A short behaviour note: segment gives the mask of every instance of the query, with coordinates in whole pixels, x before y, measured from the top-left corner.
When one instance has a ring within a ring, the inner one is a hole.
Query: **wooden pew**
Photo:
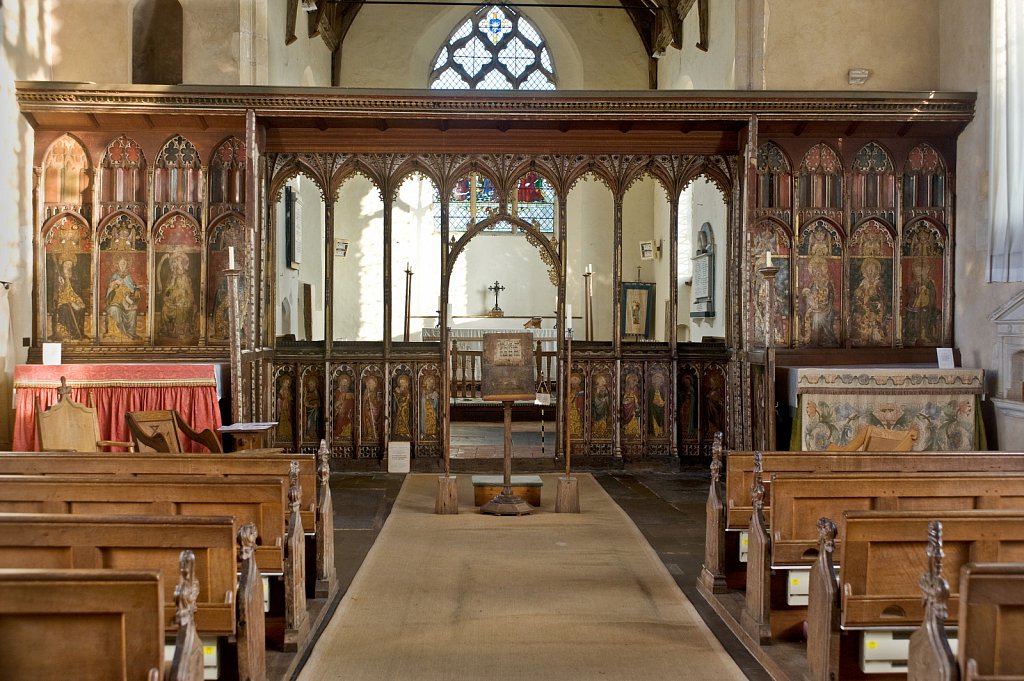
[[[227,477],[281,477],[287,481],[292,459],[299,462],[299,481],[302,491],[301,509],[303,526],[308,533],[316,530],[316,460],[313,454],[284,454],[275,449],[224,454],[204,453],[150,453],[142,454],[125,452],[0,452],[0,475],[108,475],[141,477],[151,475],[197,475]]]
[[[0,676],[7,681],[37,681],[41,679],[75,679],[79,681],[107,681],[114,678],[132,681],[159,681],[164,678],[179,681],[199,681],[202,677],[201,646],[197,657],[186,627],[181,628],[185,635],[177,642],[172,668],[164,673],[163,587],[159,571],[97,570],[42,570],[0,569]],[[187,593],[183,590],[182,606],[187,613]]]
[[[911,638],[908,681],[923,681],[937,679],[944,681],[1021,681],[1024,677],[1024,628],[1021,624],[1024,613],[1024,563],[970,563],[962,567],[959,576],[959,606],[957,614],[957,655],[951,653],[945,622],[948,612],[949,585],[941,575],[942,543],[937,551],[929,550],[929,570],[921,577],[921,588],[925,602],[925,620]]]
[[[737,536],[749,528],[752,509],[751,491],[755,480],[755,454],[760,454],[760,472],[766,488],[764,510],[766,523],[770,527],[771,515],[768,477],[773,474],[814,473],[848,474],[883,472],[898,474],[925,472],[947,473],[997,471],[1024,473],[1024,453],[964,452],[917,452],[895,453],[865,452],[850,453],[836,452],[784,452],[722,451],[718,446],[712,446],[712,482],[708,502],[705,561],[698,585],[708,593],[724,593],[729,587],[743,589],[745,582],[745,570],[736,557],[738,553]],[[725,472],[723,486],[721,480],[723,467]]]
[[[299,506],[301,493],[298,487],[298,464],[292,468],[288,487],[278,478],[227,479],[210,476],[147,476],[139,478],[123,477],[0,475],[0,512],[141,515],[231,516],[239,523],[253,522],[261,542],[253,552],[260,572],[280,574],[285,584],[284,622],[284,648],[293,652],[308,633],[309,625],[305,593],[305,550]]]
[[[255,546],[255,529],[250,523],[245,531],[239,531],[232,517],[134,516],[113,516],[0,513],[0,567],[50,569],[155,569],[160,571],[164,586],[164,627],[167,632],[177,632],[177,611],[174,599],[182,552],[188,550],[200,567],[194,577],[198,592],[192,619],[199,634],[220,639],[226,643],[229,637],[238,641],[238,668],[252,671],[242,678],[261,679],[265,678],[264,624],[262,583],[253,561],[251,548]],[[236,546],[242,549],[243,558],[236,562]],[[240,542],[251,539],[248,550]],[[253,629],[258,630],[259,637],[250,634]]]
[[[769,533],[763,515],[755,510],[751,521],[744,611],[741,620],[743,627],[754,639],[766,644],[773,638],[799,637],[802,633],[805,608],[783,605],[785,582],[781,579],[788,569],[809,569],[820,551],[816,518],[837,517],[850,510],[965,510],[978,508],[1024,510],[1024,474],[984,473],[917,473],[895,476],[884,473],[861,473],[845,475],[816,475],[774,474],[771,478],[772,525]],[[773,584],[772,571],[780,575]]]
[[[935,555],[935,527],[941,525],[945,554],[938,573],[959,574],[961,567],[971,561],[1024,560],[1024,511],[973,510],[968,511],[846,512],[839,523],[837,543],[835,525],[826,519],[820,520],[820,554],[812,569],[808,627],[808,664],[811,681],[867,678],[884,680],[905,678],[906,666],[898,666],[890,673],[862,673],[859,658],[861,634],[867,630],[906,630],[926,622],[926,610],[921,598],[922,575],[929,572],[929,555]],[[948,594],[955,609],[960,596],[957,588]],[[837,560],[840,566],[838,576],[833,565]],[[946,625],[955,625],[955,620],[947,620]]]

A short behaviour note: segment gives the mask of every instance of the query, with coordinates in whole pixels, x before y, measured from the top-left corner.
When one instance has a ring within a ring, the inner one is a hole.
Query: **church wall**
[[[989,126],[989,64],[988,59],[990,28],[986,3],[978,3],[973,0],[945,0],[942,4],[940,43],[950,48],[943,49],[940,64],[940,85],[943,89],[973,91],[978,93],[975,119],[960,136],[957,169],[957,259],[955,305],[955,335],[965,366],[986,368],[989,395],[997,394],[1000,377],[996,376],[1000,361],[997,336],[989,315],[1023,289],[1021,284],[989,283],[985,280],[988,249],[988,215],[987,138]],[[1024,419],[996,412],[995,417],[997,443],[1001,450],[1016,449],[1024,438]]]
[[[241,83],[240,68],[242,41],[255,40],[254,59],[262,59],[263,26],[258,22],[248,30],[256,34],[252,37],[232,28],[241,26],[239,8],[244,4],[236,0],[180,0],[183,11],[183,79],[185,83],[219,84],[228,85]]]
[[[622,276],[624,282],[655,282],[653,310],[654,314],[652,339],[664,341],[664,330],[663,313],[661,300],[667,289],[657,285],[663,259],[656,254],[655,260],[641,260],[640,241],[654,241],[656,246],[660,236],[655,234],[654,225],[655,207],[667,203],[659,184],[649,177],[645,177],[628,190],[623,199]]]
[[[347,35],[342,50],[340,84],[345,87],[374,88],[425,88],[434,57],[451,32],[465,15],[465,8],[416,7],[408,4],[400,7],[367,5],[362,8]],[[558,89],[647,89],[647,61],[642,44],[626,13],[621,11],[569,10],[553,10],[526,7],[523,11],[548,42],[554,63]],[[384,42],[381,38],[383,31],[403,38]]]
[[[269,84],[281,86],[298,85],[306,87],[311,86],[327,87],[331,85],[331,51],[320,36],[309,37],[307,13],[299,8],[296,19],[296,40],[289,45],[285,45],[284,30],[288,2],[268,2],[269,20],[271,28],[267,43]]]
[[[612,287],[613,202],[611,193],[604,185],[591,177],[578,182],[567,198],[568,228],[568,250],[570,261],[568,272],[566,302],[574,305],[574,315],[578,316],[583,309],[583,273],[588,264],[593,265],[592,287],[594,310],[594,333],[593,340],[608,341],[612,339],[612,301],[614,297]]]
[[[21,79],[45,79],[52,75],[48,67],[49,37],[45,29],[50,23],[38,2],[7,3],[0,9],[3,44],[0,48],[0,147],[6,151],[0,155],[0,193],[5,198],[0,203],[0,280],[12,282],[10,290],[0,287],[0,358],[4,362],[0,374],[0,448],[10,448],[13,414],[11,401],[14,366],[25,361],[27,349],[22,346],[21,338],[32,336],[31,292],[32,288],[32,166],[34,138],[31,128],[20,112],[15,98],[14,81]]]
[[[736,11],[734,3],[722,3],[711,8],[708,14],[709,24],[708,41],[711,48],[706,52],[697,48],[696,44],[700,39],[699,23],[696,3],[683,24],[681,44],[679,49],[670,46],[658,63],[658,89],[733,89],[736,85],[736,48],[737,40]]]
[[[715,316],[707,318],[689,318],[692,286],[682,286],[687,295],[685,304],[680,302],[680,322],[690,324],[690,341],[699,341],[706,336],[722,338],[726,336],[727,299],[726,292],[726,283],[729,264],[727,260],[727,208],[721,193],[715,185],[703,178],[698,178],[693,182],[691,253],[694,253],[698,243],[698,233],[705,222],[710,223],[713,231],[715,252],[714,265],[714,295],[713,300]]]
[[[762,64],[754,64],[753,89],[842,90],[861,88],[874,91],[897,90],[913,91],[939,89],[939,42],[937,38],[939,23],[938,3],[933,0],[863,0],[856,2],[841,0],[751,0],[752,13],[765,27],[764,35],[752,31],[750,44],[744,48],[757,55],[766,54]],[[848,82],[848,71],[853,68],[866,68],[872,72],[864,86],[851,86]],[[764,52],[759,44],[763,40]]]

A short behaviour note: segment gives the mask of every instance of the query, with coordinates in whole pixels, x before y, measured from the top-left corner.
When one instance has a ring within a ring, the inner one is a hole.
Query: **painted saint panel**
[[[301,391],[301,434],[300,441],[304,444],[314,444],[320,441],[323,431],[323,376],[321,367],[308,367],[302,372]]]
[[[149,287],[148,248],[146,228],[132,213],[115,214],[100,230],[99,279],[99,321],[100,340],[105,344],[141,344],[148,340],[148,295]]]
[[[700,384],[698,370],[694,365],[686,364],[681,364],[679,372],[678,409],[679,418],[678,423],[679,440],[681,445],[695,443],[699,441],[700,432],[699,427],[699,388]]]
[[[383,375],[377,367],[366,367],[362,372],[360,389],[359,406],[359,440],[361,447],[369,445],[379,446],[383,444],[383,420],[384,404]]]
[[[278,446],[291,447],[294,440],[295,428],[295,380],[293,367],[288,366],[278,368],[274,385],[275,389],[274,396],[274,411],[275,419],[278,423],[276,430],[276,438]]]
[[[413,429],[413,398],[414,394],[412,373],[409,366],[401,364],[392,371],[391,382],[391,440],[411,441]]]
[[[801,233],[798,246],[797,283],[798,294],[796,304],[798,324],[798,345],[804,347],[835,347],[839,345],[842,314],[841,306],[842,254],[838,230],[829,222],[819,219],[805,227]]]
[[[419,369],[418,389],[418,421],[419,425],[418,438],[419,443],[438,443],[440,439],[440,374],[436,365],[425,365]]]
[[[567,397],[568,419],[568,427],[569,437],[574,441],[584,441],[585,433],[586,409],[587,402],[586,379],[583,366],[574,362],[569,379],[569,389]]]
[[[704,370],[704,374],[700,383],[701,393],[701,402],[704,408],[701,412],[702,429],[704,433],[704,439],[711,440],[717,430],[727,434],[726,401],[726,376],[724,366],[717,364],[708,364]]]
[[[612,411],[615,400],[615,384],[611,365],[602,363],[594,363],[592,371],[592,379],[590,401],[591,425],[591,441],[611,441],[613,432],[613,416]]]
[[[335,369],[333,374],[332,407],[332,440],[335,445],[352,445],[354,440],[355,408],[355,374],[353,368],[348,365],[342,365]]]
[[[902,291],[902,335],[904,346],[936,346],[943,343],[942,323],[944,311],[943,298],[945,273],[944,264],[944,234],[938,226],[926,220],[921,220],[908,227],[905,231],[902,246],[901,275]]]
[[[752,313],[755,345],[764,346],[764,330],[765,322],[763,312],[767,305],[767,291],[764,285],[764,278],[759,271],[765,264],[765,253],[771,253],[771,262],[778,270],[774,284],[772,321],[774,326],[774,345],[786,347],[790,344],[790,323],[791,281],[790,266],[791,242],[786,230],[779,224],[773,221],[766,220],[755,226],[752,237],[752,245],[749,262],[750,280],[753,288],[751,298],[754,303]]]
[[[93,336],[94,321],[92,299],[92,233],[86,222],[76,215],[64,214],[57,217],[44,232],[47,318],[47,339],[67,343],[86,342]]]
[[[173,213],[155,227],[155,278],[156,282],[155,311],[155,337],[158,345],[192,345],[197,342],[200,334],[199,302],[200,298],[201,246],[198,223],[183,214]]]
[[[667,417],[671,412],[671,391],[670,368],[668,364],[660,364],[652,363],[647,365],[646,397],[647,427],[647,442],[668,442],[670,431]]]
[[[229,342],[229,310],[228,279],[224,272],[229,266],[229,248],[234,248],[235,266],[239,267],[245,262],[244,239],[244,225],[239,215],[232,214],[225,217],[210,228],[207,259],[208,267],[207,300],[207,331],[210,342],[216,345]],[[245,282],[240,278],[240,307]]]
[[[621,434],[623,442],[631,442],[636,443],[641,442],[645,417],[643,411],[643,366],[638,363],[623,363],[622,370],[621,421]]]
[[[855,230],[850,242],[849,255],[849,280],[850,322],[849,335],[854,346],[891,346],[894,335],[893,304],[893,269],[894,241],[890,229],[879,220],[868,220]]]

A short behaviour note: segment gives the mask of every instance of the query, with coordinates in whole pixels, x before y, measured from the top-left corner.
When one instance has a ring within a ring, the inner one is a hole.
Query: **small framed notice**
[[[62,362],[62,344],[58,342],[44,342],[42,350],[42,364],[47,365],[60,365]]]
[[[407,441],[403,442],[397,441],[393,441],[388,443],[388,473],[410,473],[411,443]]]
[[[483,352],[481,360],[481,385],[482,399],[490,401],[506,401],[527,400],[532,401],[536,400],[535,367],[533,349],[534,338],[532,333],[484,333],[483,338]]]
[[[936,348],[938,368],[945,369],[951,369],[955,367],[953,348]]]

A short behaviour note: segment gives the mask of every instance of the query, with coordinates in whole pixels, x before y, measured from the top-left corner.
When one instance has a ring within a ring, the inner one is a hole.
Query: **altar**
[[[71,389],[71,400],[88,405],[90,400],[95,404],[102,440],[131,441],[124,414],[129,411],[174,409],[196,430],[210,429],[217,430],[221,425],[215,369],[213,365],[151,364],[114,364],[108,365],[67,364],[63,365],[20,365],[15,367],[14,388],[16,392],[13,451],[36,451],[35,413],[34,404],[37,397],[43,410],[58,400],[57,391],[62,375]]]
[[[872,425],[900,431],[916,430],[918,434],[914,447],[914,451],[969,451],[987,449],[980,413],[980,403],[984,390],[984,373],[983,369],[920,367],[879,368],[873,367],[828,367],[796,369],[796,414],[791,437],[790,450],[821,451],[831,444],[843,445],[849,442],[863,426]]]

